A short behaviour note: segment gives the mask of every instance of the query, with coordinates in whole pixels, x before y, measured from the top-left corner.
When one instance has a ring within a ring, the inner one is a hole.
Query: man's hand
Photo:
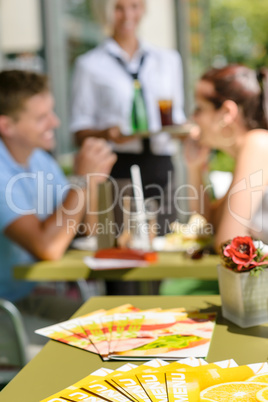
[[[98,178],[98,182],[105,181],[109,175],[114,164],[116,162],[117,156],[112,152],[110,147],[104,139],[88,138],[83,142],[83,144],[75,159],[75,165],[74,169],[76,174],[80,175],[95,174],[101,174]]]

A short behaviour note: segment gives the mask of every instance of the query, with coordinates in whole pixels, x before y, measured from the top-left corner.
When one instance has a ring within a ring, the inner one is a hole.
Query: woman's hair
[[[214,104],[215,108],[220,108],[225,100],[232,100],[240,107],[245,125],[249,129],[261,128],[268,129],[268,107],[267,103],[268,99],[268,73],[266,69],[261,69],[257,72],[245,66],[239,65],[229,65],[219,69],[214,68],[205,73],[201,78],[201,80],[209,82],[214,86],[214,92],[210,95],[205,95],[206,99]]]
[[[92,8],[92,10],[97,20],[101,25],[106,33],[110,30],[113,24],[113,17],[114,13],[113,13],[115,5],[117,0],[91,0]]]
[[[96,19],[101,25],[104,30],[105,33],[110,35],[113,25],[113,21],[114,11],[117,0],[90,0],[92,8],[93,14],[94,14]],[[145,3],[145,0],[142,1]]]

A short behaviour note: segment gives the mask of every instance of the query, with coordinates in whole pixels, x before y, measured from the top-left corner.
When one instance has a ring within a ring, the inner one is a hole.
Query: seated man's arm
[[[55,260],[61,258],[66,249],[76,233],[79,224],[83,218],[85,213],[85,202],[81,203],[81,207],[77,208],[79,212],[66,215],[66,211],[72,211],[76,209],[79,196],[85,198],[85,191],[83,190],[76,191],[70,190],[62,206],[51,216],[44,221],[40,221],[36,215],[28,215],[20,217],[13,222],[6,228],[5,233],[8,237],[39,259],[44,260]]]
[[[22,216],[15,220],[6,227],[5,231],[5,235],[39,259],[53,260],[61,258],[65,251],[76,234],[79,226],[85,216],[88,189],[76,188],[69,191],[64,201],[53,214],[43,221],[40,221],[36,215],[28,215]],[[96,140],[91,138],[85,141],[77,157],[75,169],[75,173],[83,176],[93,174],[100,174],[99,181],[94,180],[96,184],[107,177],[117,157],[110,151],[104,140]]]

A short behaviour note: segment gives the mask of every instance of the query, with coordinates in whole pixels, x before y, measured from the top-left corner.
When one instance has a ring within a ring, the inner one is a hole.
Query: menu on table
[[[268,363],[261,363],[239,366],[232,359],[208,364],[202,359],[187,358],[170,363],[157,358],[138,366],[128,363],[114,370],[102,368],[94,372],[72,385],[41,401],[42,402],[62,402],[66,401],[77,402],[82,400],[88,402],[151,402],[169,402],[188,401],[192,402],[205,401],[240,401],[245,402],[266,400],[260,398],[267,396],[268,386]]]
[[[207,355],[215,324],[216,313],[212,312],[188,311],[181,307],[165,310],[158,308],[147,310],[141,310],[130,304],[126,304],[109,310],[99,310],[86,315],[37,330],[36,333],[78,348],[100,355],[103,360],[149,360],[153,358],[160,358],[170,360],[177,360],[184,357],[206,357]]]

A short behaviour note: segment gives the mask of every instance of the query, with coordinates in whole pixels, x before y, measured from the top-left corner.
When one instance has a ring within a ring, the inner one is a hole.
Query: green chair
[[[28,342],[22,319],[20,312],[18,310],[13,303],[3,299],[0,299],[0,390],[14,377],[29,360],[27,354]]]

